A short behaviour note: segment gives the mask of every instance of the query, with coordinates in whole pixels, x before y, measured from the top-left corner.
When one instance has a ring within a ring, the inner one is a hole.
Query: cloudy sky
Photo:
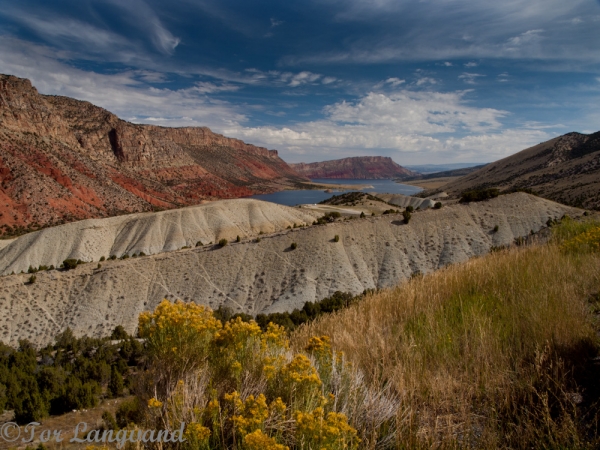
[[[588,133],[600,130],[600,0],[506,0],[502,1],[462,0],[172,0],[4,0],[0,9],[0,72],[30,78],[41,93],[65,95],[93,102],[129,121],[174,126],[208,126],[218,132],[279,151],[286,162],[315,161],[362,155],[386,155],[401,164],[489,162],[569,131]]]

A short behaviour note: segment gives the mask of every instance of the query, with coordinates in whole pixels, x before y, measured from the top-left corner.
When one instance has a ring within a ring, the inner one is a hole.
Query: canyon
[[[278,156],[278,152],[219,135],[204,127],[172,128],[134,124],[123,120],[106,110],[90,103],[65,97],[40,95],[29,80],[0,74],[0,234],[14,235],[17,230],[30,230],[82,219],[116,216],[120,214],[168,209],[198,204],[207,199],[235,198],[303,186],[307,179],[299,175]]]
[[[162,299],[192,301],[214,308],[225,305],[237,312],[253,314],[288,311],[301,307],[305,302],[323,299],[338,291],[357,294],[367,290],[394,286],[418,273],[428,273],[488,252],[493,248],[513,244],[516,239],[544,229],[548,220],[560,219],[563,215],[580,216],[583,211],[524,193],[514,193],[479,203],[457,204],[415,212],[409,223],[405,224],[400,213],[282,230],[285,221],[281,221],[274,233],[260,235],[260,226],[248,231],[245,238],[225,246],[207,245],[127,259],[84,264],[72,270],[39,271],[33,284],[27,274],[3,276],[0,290],[0,341],[15,346],[19,339],[28,339],[37,346],[51,342],[58,333],[70,327],[76,335],[107,336],[118,324],[135,333],[139,313],[154,309]],[[87,228],[88,242],[95,242],[91,235],[106,229]]]

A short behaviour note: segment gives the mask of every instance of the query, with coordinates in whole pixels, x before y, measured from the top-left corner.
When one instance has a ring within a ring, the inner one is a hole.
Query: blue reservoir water
[[[423,189],[413,186],[405,185],[397,183],[391,180],[367,180],[345,179],[314,179],[313,182],[326,184],[363,185],[373,186],[372,187],[361,189],[351,189],[345,190],[342,192],[358,191],[410,195],[414,195]],[[263,194],[251,196],[253,198],[289,206],[294,206],[299,204],[318,203],[335,195],[339,195],[341,192],[326,193],[322,190],[288,190],[269,194]]]

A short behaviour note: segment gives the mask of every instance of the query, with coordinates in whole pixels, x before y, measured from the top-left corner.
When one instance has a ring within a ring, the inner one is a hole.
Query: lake
[[[422,191],[422,188],[396,183],[391,180],[337,179],[312,179],[313,182],[326,184],[363,185],[369,185],[374,187],[363,189],[354,189],[344,190],[343,192],[360,191],[382,193],[401,194],[410,196]],[[325,193],[324,190],[287,190],[269,194],[263,194],[251,196],[252,198],[289,206],[294,206],[300,204],[318,203],[335,195],[339,195],[341,192]]]

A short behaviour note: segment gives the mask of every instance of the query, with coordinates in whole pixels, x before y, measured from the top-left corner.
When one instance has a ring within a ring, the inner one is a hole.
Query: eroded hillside
[[[401,215],[388,215],[283,231],[248,242],[233,243],[224,247],[208,246],[130,259],[104,262],[101,268],[91,263],[66,271],[38,272],[35,284],[28,283],[28,275],[3,276],[0,292],[0,334],[4,343],[16,344],[18,339],[27,338],[38,344],[49,342],[61,330],[70,327],[79,335],[105,335],[120,324],[133,333],[140,312],[154,309],[163,298],[193,301],[216,308],[224,303],[235,310],[252,314],[290,310],[310,301],[324,298],[339,290],[359,293],[367,289],[392,286],[418,272],[427,273],[449,264],[460,262],[489,251],[491,247],[514,243],[515,238],[539,231],[549,219],[560,218],[565,214],[578,215],[582,211],[519,192],[480,203],[452,206],[415,213],[409,224],[404,224]],[[335,234],[341,238],[335,243]]]
[[[546,198],[566,204],[591,209],[600,209],[600,132],[588,135],[574,132],[550,140],[485,166],[478,170],[441,187],[440,190],[456,196],[467,190],[493,187],[507,190],[512,189],[529,189]]]
[[[202,205],[154,213],[141,213],[102,219],[90,219],[45,229],[31,233],[9,242],[3,248],[0,240],[0,275],[27,271],[29,267],[52,266],[59,267],[64,260],[70,258],[86,262],[98,261],[102,258],[129,256],[141,253],[148,255],[218,242],[221,238],[233,241],[238,236],[243,239],[265,233],[271,233],[291,227],[311,224],[320,213],[252,199],[234,199],[211,202]]]

